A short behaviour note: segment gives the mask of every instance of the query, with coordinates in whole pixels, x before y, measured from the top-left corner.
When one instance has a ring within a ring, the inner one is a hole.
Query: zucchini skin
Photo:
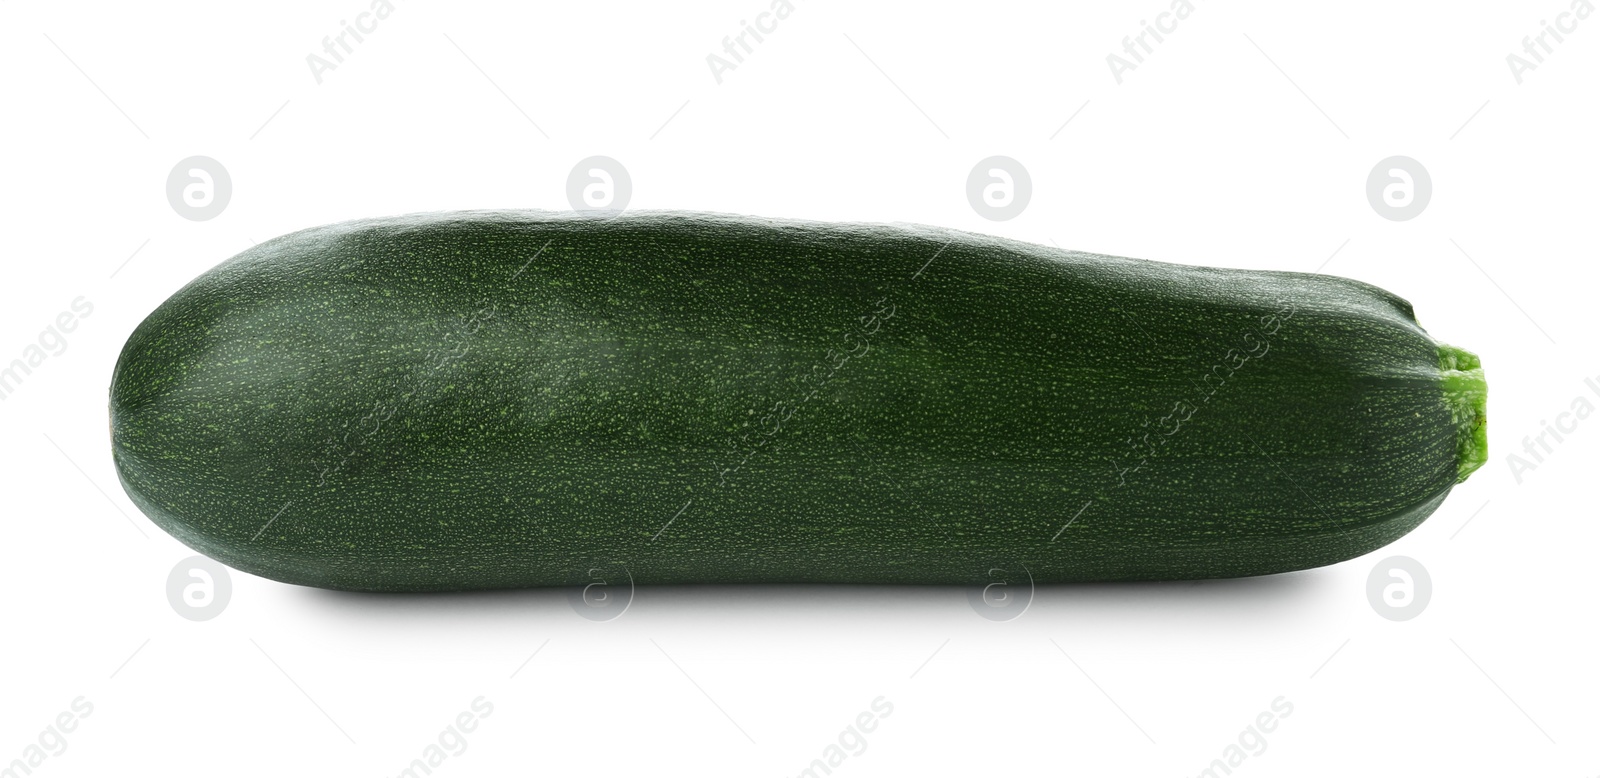
[[[624,567],[635,583],[982,583],[995,567],[1024,566],[1036,583],[1250,576],[1318,567],[1374,551],[1416,527],[1483,458],[1484,388],[1476,357],[1433,341],[1401,298],[1367,284],[1332,276],[1195,267],[1080,253],[932,227],[817,223],[683,212],[630,212],[614,218],[538,212],[474,211],[368,219],[303,230],[259,245],[208,271],[163,303],[129,337],[109,391],[114,458],[125,491],[155,523],[194,549],[240,570],[293,584],[363,591],[441,591],[578,584],[597,566]]]

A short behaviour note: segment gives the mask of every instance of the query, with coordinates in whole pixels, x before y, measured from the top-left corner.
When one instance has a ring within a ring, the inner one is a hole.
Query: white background
[[[894,709],[834,774],[1200,775],[1279,696],[1294,707],[1235,776],[1372,774],[1593,776],[1599,773],[1594,479],[1600,420],[1585,420],[1519,481],[1506,458],[1581,396],[1600,406],[1583,379],[1600,374],[1594,351],[1597,18],[1584,19],[1519,85],[1505,59],[1568,2],[1279,4],[1204,0],[1118,85],[1105,60],[1168,0],[1113,4],[841,4],[804,0],[718,85],[705,59],[771,2],[494,4],[404,1],[318,85],[305,59],[369,2],[0,4],[0,213],[7,278],[0,290],[0,363],[16,359],[80,295],[94,310],[1,405],[0,765],[24,756],[77,697],[94,706],[34,774],[400,775],[480,695],[494,707],[435,776],[555,773],[797,776],[881,695]],[[1007,623],[979,618],[960,589],[842,587],[642,589],[624,617],[602,624],[578,617],[562,590],[446,596],[365,596],[309,590],[234,573],[232,601],[213,621],[180,619],[164,593],[169,571],[192,553],[148,522],[120,491],[107,448],[106,391],[116,354],[136,323],[183,283],[257,240],[351,217],[479,207],[565,209],[568,171],[595,153],[620,159],[634,179],[630,208],[695,209],[832,220],[923,222],[1087,250],[1186,263],[1339,273],[1409,298],[1431,334],[1481,354],[1490,385],[1490,461],[1417,530],[1377,554],[1318,570],[1254,580],[1040,588],[1025,615]],[[1023,162],[1034,196],[1019,218],[992,223],[968,205],[964,181],[977,160],[1000,153]],[[216,158],[232,174],[233,198],[218,218],[181,219],[164,194],[168,171],[192,154]],[[1391,154],[1417,158],[1434,181],[1429,206],[1408,222],[1380,218],[1364,193],[1368,172]],[[1397,553],[1426,566],[1434,595],[1418,618],[1391,622],[1369,605],[1366,580],[1379,560]]]

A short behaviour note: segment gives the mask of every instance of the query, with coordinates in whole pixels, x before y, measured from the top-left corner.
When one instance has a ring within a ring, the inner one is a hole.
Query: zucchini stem
[[[1440,343],[1438,352],[1445,402],[1451,413],[1451,420],[1456,429],[1458,474],[1457,483],[1463,481],[1487,461],[1486,409],[1486,382],[1479,357],[1470,351]]]

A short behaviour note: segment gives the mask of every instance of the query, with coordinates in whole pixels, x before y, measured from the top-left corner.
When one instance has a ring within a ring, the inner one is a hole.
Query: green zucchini
[[[801,582],[970,584],[998,565],[1022,565],[1036,582],[1237,577],[1312,568],[1359,556],[1392,542],[1422,522],[1485,458],[1485,380],[1475,355],[1434,341],[1416,322],[1408,302],[1368,284],[1326,275],[1197,267],[1088,254],[924,226],[817,223],[677,212],[595,215],[478,211],[362,220],[304,230],[255,246],[195,279],[140,323],[122,350],[109,392],[115,465],[129,497],[158,525],[192,548],[242,571],[297,584],[347,590],[422,591],[569,585],[599,565],[622,566],[636,583]]]

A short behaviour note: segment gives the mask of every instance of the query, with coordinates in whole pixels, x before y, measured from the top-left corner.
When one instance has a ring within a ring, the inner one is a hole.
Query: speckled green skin
[[[258,245],[199,277],[152,313],[126,342],[110,390],[115,462],[126,490],[148,517],[189,546],[241,570],[282,581],[344,590],[425,591],[560,585],[588,580],[596,567],[624,567],[636,584],[716,582],[974,583],[994,568],[1024,566],[1035,582],[1249,576],[1314,567],[1359,556],[1397,539],[1429,515],[1466,471],[1463,440],[1482,440],[1482,380],[1456,349],[1446,353],[1415,323],[1409,303],[1367,284],[1328,276],[1193,267],[1078,253],[942,229],[902,225],[839,225],[686,213],[632,213],[614,218],[532,212],[464,212],[365,220],[309,229]]]

